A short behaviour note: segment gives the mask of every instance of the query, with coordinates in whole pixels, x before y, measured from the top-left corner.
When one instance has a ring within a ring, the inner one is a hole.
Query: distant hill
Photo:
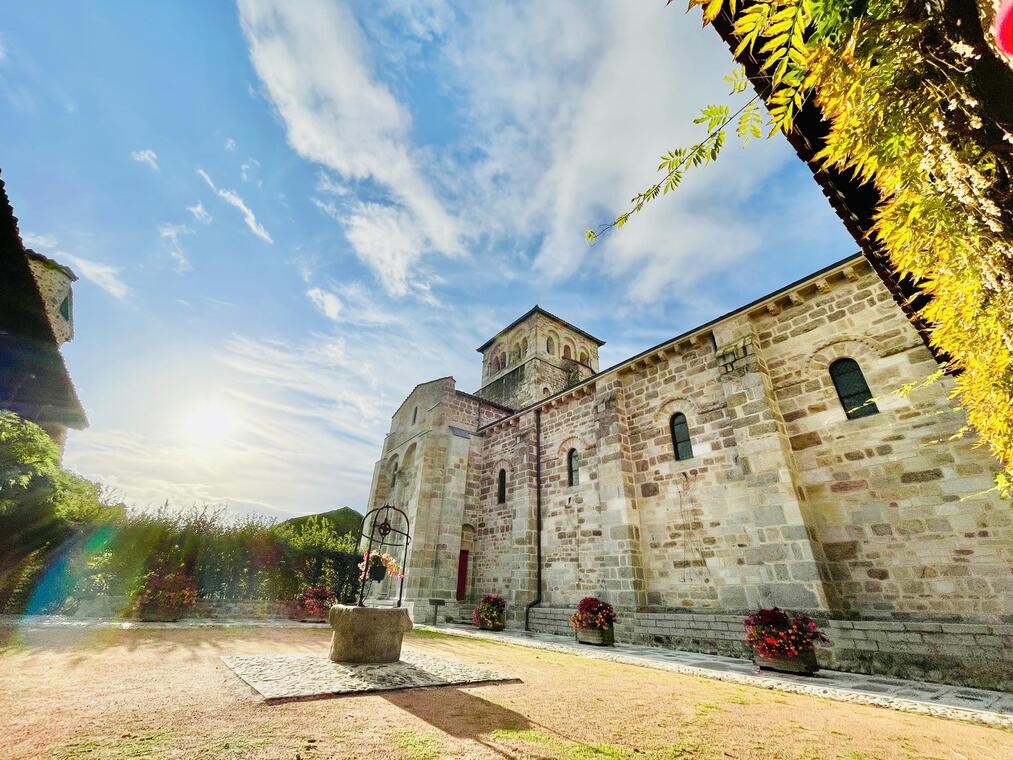
[[[333,525],[335,531],[339,536],[351,532],[357,539],[363,515],[350,507],[343,507],[331,511],[292,518],[281,523],[283,525],[297,527],[305,523],[312,517],[319,517],[325,519]]]

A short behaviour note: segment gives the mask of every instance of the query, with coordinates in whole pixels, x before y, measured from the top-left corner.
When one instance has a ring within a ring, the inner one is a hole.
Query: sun
[[[182,416],[180,422],[181,437],[189,445],[205,448],[219,447],[227,443],[236,430],[237,416],[234,410],[227,405],[219,402],[207,402],[191,406]]]

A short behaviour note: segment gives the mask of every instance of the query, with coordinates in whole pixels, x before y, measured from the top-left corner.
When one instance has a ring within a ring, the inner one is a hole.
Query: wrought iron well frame
[[[369,576],[370,562],[373,556],[374,536],[379,533],[380,541],[376,548],[376,556],[385,545],[393,548],[404,546],[403,551],[398,596],[396,607],[400,608],[402,603],[408,548],[411,541],[410,530],[410,521],[404,510],[389,504],[369,510],[364,516],[360,525],[360,539],[367,539],[367,547],[364,556],[364,567],[360,581],[358,606],[365,607],[364,601],[367,584],[374,582]],[[404,531],[391,525],[390,516],[392,512],[400,515],[404,522]],[[387,540],[390,535],[404,538],[403,543]],[[382,513],[383,519],[378,526],[377,521]],[[369,531],[365,530],[369,522]]]

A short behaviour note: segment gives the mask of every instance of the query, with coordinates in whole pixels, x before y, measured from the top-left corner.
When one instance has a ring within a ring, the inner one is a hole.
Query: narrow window
[[[579,455],[576,449],[572,449],[568,452],[567,459],[567,463],[568,485],[571,486],[579,485]]]
[[[69,322],[71,317],[71,312],[70,295],[68,294],[62,301],[59,307],[59,312],[64,319]]]
[[[414,424],[417,422],[418,411],[418,407],[416,406],[413,410],[412,418],[411,423]]]
[[[528,354],[528,340],[526,336],[521,343],[521,356],[524,357]]]
[[[506,502],[507,476],[505,469],[501,469],[498,474],[497,503],[502,504]]]
[[[673,448],[676,460],[686,460],[693,458],[693,452],[688,427],[687,418],[683,413],[679,412],[672,415],[670,422],[670,428]]]
[[[550,395],[550,389],[547,387],[543,387],[542,392],[543,397],[546,397]]]
[[[871,392],[858,363],[850,358],[842,358],[833,362],[830,366],[829,371],[841,404],[848,419],[855,419],[876,414],[880,411],[873,401]]]
[[[469,550],[462,550],[459,553],[459,558],[458,575],[456,597],[457,601],[462,601],[466,598],[467,588],[467,576],[469,557]]]
[[[572,355],[570,347],[568,345],[563,347],[563,358],[568,359],[572,359]]]
[[[581,352],[579,356],[579,362],[585,366],[589,366],[588,355],[586,352]]]
[[[392,493],[396,485],[398,474],[398,463],[395,461],[393,464],[391,478],[390,488]]]
[[[554,355],[555,348],[554,343],[551,337],[546,340],[546,352],[550,355]]]

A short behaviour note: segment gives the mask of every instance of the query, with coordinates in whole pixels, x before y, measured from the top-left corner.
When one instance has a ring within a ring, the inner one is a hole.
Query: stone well
[[[372,608],[343,605],[335,605],[329,610],[328,621],[333,630],[329,658],[333,662],[352,663],[396,663],[400,657],[403,636],[413,628],[406,608]]]

